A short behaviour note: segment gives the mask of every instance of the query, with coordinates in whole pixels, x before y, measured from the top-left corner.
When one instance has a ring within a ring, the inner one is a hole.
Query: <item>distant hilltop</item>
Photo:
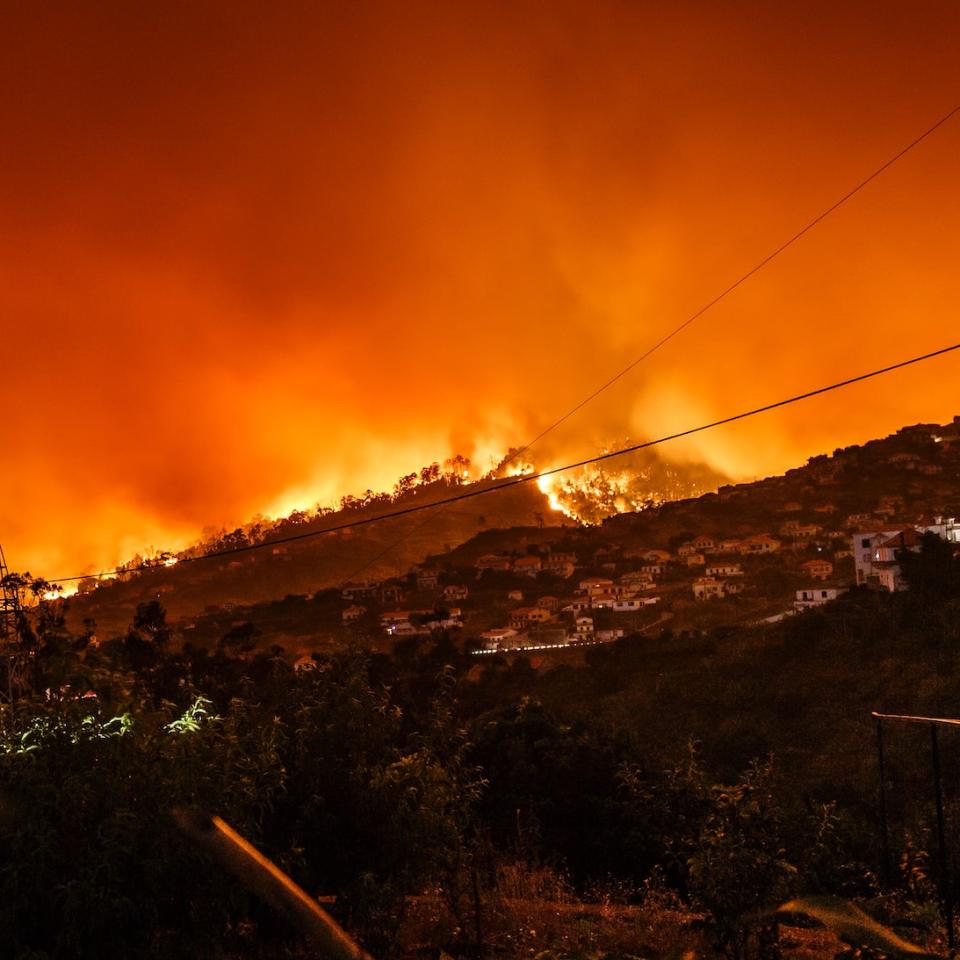
[[[425,504],[477,485],[441,472],[390,496],[346,497],[340,509],[311,515],[301,512],[262,530],[242,528],[195,549],[214,549],[224,555],[193,563],[170,563],[122,576],[70,601],[70,620],[95,619],[105,632],[124,630],[139,602],[160,599],[172,619],[192,618],[207,609],[274,601],[289,596],[309,595],[356,580],[378,581],[405,576],[416,565],[432,559],[473,560],[533,537],[532,531],[557,530],[548,539],[570,536],[596,550],[614,543],[620,549],[671,549],[698,536],[739,541],[771,533],[774,537],[813,536],[812,531],[839,537],[854,529],[880,529],[960,513],[960,417],[948,424],[908,425],[890,436],[813,457],[804,465],[752,483],[722,484],[712,493],[649,504],[645,509],[618,513],[588,527],[555,510],[534,482],[496,493],[471,498],[450,506],[327,534],[320,531],[353,518],[373,518],[400,505]],[[291,533],[313,535],[290,543],[277,543]],[[488,477],[479,485],[496,483]]]

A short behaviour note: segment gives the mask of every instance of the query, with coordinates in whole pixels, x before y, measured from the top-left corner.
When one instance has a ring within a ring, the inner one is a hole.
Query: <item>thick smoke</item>
[[[0,180],[0,287],[3,291],[4,470],[0,476],[0,539],[14,564],[53,576],[115,562],[149,545],[177,547],[206,527],[391,484],[401,474],[459,451],[482,463],[529,439],[682,320],[952,105],[942,99],[955,77],[956,5],[930,3],[928,18],[856,4],[804,6],[598,3],[545,4],[130,5],[23,7],[6,18],[3,82],[4,175]],[[791,251],[537,446],[541,466],[583,456],[616,438],[657,436],[939,345],[956,331],[960,129],[947,126]],[[741,478],[782,469],[806,456],[917,421],[953,415],[955,361],[662,449],[663,455]]]

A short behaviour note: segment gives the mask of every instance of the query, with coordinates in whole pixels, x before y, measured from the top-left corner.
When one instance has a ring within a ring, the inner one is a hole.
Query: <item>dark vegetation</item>
[[[3,718],[0,790],[0,944],[12,958],[295,956],[298,948],[290,930],[188,844],[169,817],[175,806],[196,806],[223,816],[315,895],[336,896],[335,914],[378,957],[445,949],[458,956],[518,955],[527,949],[520,934],[497,925],[510,877],[551,875],[575,899],[615,893],[621,902],[671,902],[677,916],[699,917],[712,947],[733,958],[770,948],[750,918],[798,893],[827,892],[862,899],[889,919],[906,920],[937,939],[925,731],[899,733],[888,743],[895,859],[888,887],[882,883],[877,853],[876,782],[870,709],[951,715],[960,708],[960,568],[951,550],[932,537],[918,556],[904,558],[911,591],[891,596],[857,591],[818,611],[766,628],[721,628],[706,634],[635,637],[591,650],[583,666],[562,666],[541,675],[527,659],[493,659],[480,669],[445,634],[407,639],[389,655],[344,651],[315,656],[314,669],[295,671],[280,649],[252,650],[249,639],[230,634],[215,648],[175,647],[160,604],[141,604],[125,637],[94,645],[91,631],[72,633],[57,606],[40,605],[19,626],[28,665],[24,694]],[[960,745],[944,742],[948,811],[955,823]],[[436,913],[416,938],[406,934],[416,896],[425,896]],[[574,955],[568,932],[559,932],[551,948],[554,956]],[[638,924],[630,951],[654,949]]]

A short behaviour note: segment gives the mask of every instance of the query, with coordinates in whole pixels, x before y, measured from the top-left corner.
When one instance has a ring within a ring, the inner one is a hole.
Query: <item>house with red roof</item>
[[[808,576],[813,579],[820,580],[827,580],[833,575],[833,565],[830,561],[823,559],[815,558],[801,564],[801,570]]]

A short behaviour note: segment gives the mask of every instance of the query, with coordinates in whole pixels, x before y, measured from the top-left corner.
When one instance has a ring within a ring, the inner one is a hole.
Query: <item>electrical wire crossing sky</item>
[[[250,3],[99,4],[93,9],[59,1],[9,11],[2,41],[4,176],[0,180],[0,300],[3,328],[4,469],[0,473],[0,538],[14,567],[41,573],[108,569],[150,548],[179,550],[213,529],[392,486],[399,476],[459,453],[473,460],[477,474],[550,426],[956,105],[957,4],[944,0],[906,9],[872,4],[669,4],[493,2],[469,7],[439,2],[264,7]],[[667,435],[744,408],[953,340],[960,263],[960,124],[951,120],[639,366],[536,442],[535,467],[548,470],[619,442]],[[779,472],[815,454],[958,413],[952,381],[914,368],[836,409],[825,397],[662,446],[677,470],[707,468],[733,480]]]

